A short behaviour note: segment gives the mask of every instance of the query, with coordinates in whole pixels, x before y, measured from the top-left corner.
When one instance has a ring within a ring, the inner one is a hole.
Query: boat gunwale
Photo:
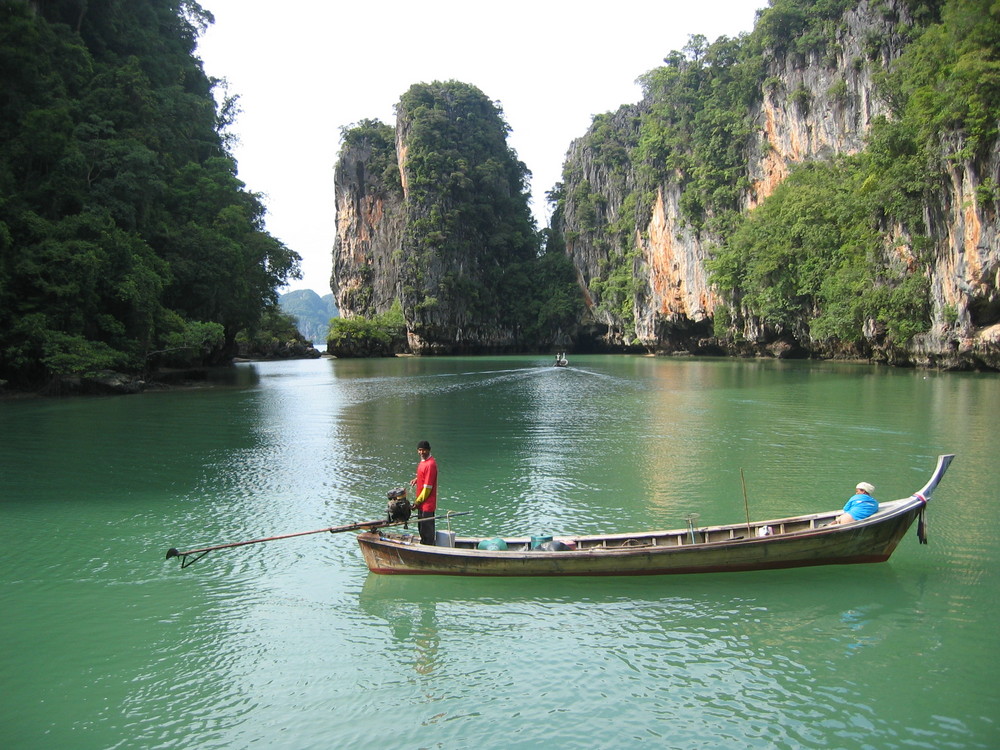
[[[423,545],[417,541],[387,536],[376,531],[359,534],[359,542],[378,545],[399,546],[418,551],[422,554],[452,557],[474,557],[482,559],[515,559],[521,556],[536,557],[591,557],[608,555],[647,554],[654,549],[659,555],[674,550],[690,551],[699,548],[769,544],[783,540],[848,533],[882,523],[922,505],[925,501],[915,495],[907,498],[881,503],[878,511],[868,518],[842,525],[828,525],[761,536],[740,537],[673,545],[593,546],[580,549],[552,550],[531,549],[481,550],[474,545],[492,537],[457,537],[455,547]],[[614,541],[621,542],[688,535],[691,529],[674,529],[612,534],[554,536],[552,540],[591,543]],[[778,524],[799,523],[828,518],[832,520],[839,514],[839,509],[822,512],[754,522],[749,525],[756,528]],[[746,529],[745,522],[712,526],[696,527],[693,532],[699,535]],[[531,541],[531,536],[503,538],[508,544],[525,545]],[[459,547],[458,542],[472,546]]]

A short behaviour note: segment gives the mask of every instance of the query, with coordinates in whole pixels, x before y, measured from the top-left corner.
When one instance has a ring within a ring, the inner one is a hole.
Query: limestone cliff
[[[664,161],[655,180],[636,154],[646,147],[640,125],[653,115],[655,104],[648,93],[641,103],[595,119],[590,131],[571,145],[564,170],[562,231],[601,340],[605,345],[621,347],[637,342],[650,351],[816,356],[861,355],[901,364],[997,369],[1000,364],[1000,250],[996,187],[1000,182],[1000,151],[995,140],[985,153],[947,161],[946,178],[926,198],[923,220],[933,248],[928,252],[915,250],[914,227],[892,224],[883,227],[885,263],[927,275],[930,284],[931,330],[912,339],[904,351],[881,346],[878,326],[868,325],[865,342],[837,348],[783,331],[780,336],[764,321],[739,308],[739,299],[723,299],[710,282],[706,263],[715,248],[726,241],[727,222],[710,206],[701,222],[683,209],[700,163]],[[861,152],[876,118],[893,116],[885,95],[880,94],[878,78],[895,63],[913,38],[916,23],[902,0],[860,1],[831,25],[834,42],[805,52],[791,44],[763,48],[756,94],[749,104],[750,133],[746,140],[745,159],[733,208],[745,214],[770,196],[795,164]],[[608,283],[615,271],[631,273],[629,306],[612,297],[624,285]],[[946,153],[962,154],[963,136],[956,134]],[[628,160],[612,160],[609,144],[617,144]],[[715,336],[721,326],[730,325],[729,336]],[[715,313],[727,308],[727,319],[719,321]]]
[[[405,208],[395,166],[395,129],[381,123],[368,122],[353,131],[341,150],[334,174],[336,209],[336,234],[331,287],[335,292],[337,310],[345,317],[371,317],[390,308],[401,287],[399,255],[405,224]]]
[[[931,276],[934,319],[931,331],[915,340],[912,353],[914,360],[922,365],[952,367],[977,366],[1000,371],[1000,213],[994,191],[993,200],[983,200],[987,186],[1000,184],[1000,148],[995,144],[987,160],[979,166],[969,162],[952,164],[947,171],[948,182],[941,191],[940,204],[928,208],[928,220],[938,241]]]
[[[507,144],[508,129],[499,106],[472,85],[453,81],[414,85],[399,99],[395,128],[371,121],[347,130],[335,171],[337,227],[332,284],[342,316],[372,318],[398,306],[403,316],[409,350],[420,355],[519,351],[539,344],[565,315],[558,305],[542,309],[543,296],[558,287],[558,268],[539,259],[539,239],[530,213],[526,186],[529,173]]]

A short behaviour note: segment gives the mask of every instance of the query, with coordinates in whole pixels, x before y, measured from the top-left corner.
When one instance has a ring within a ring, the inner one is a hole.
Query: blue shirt
[[[858,493],[851,497],[844,506],[843,512],[851,515],[856,520],[860,520],[868,517],[874,514],[878,510],[879,506],[878,502],[872,497],[863,493]]]

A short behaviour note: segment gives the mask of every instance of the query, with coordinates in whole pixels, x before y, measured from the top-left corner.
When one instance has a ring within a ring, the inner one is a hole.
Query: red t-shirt
[[[418,464],[417,471],[416,493],[418,497],[425,486],[430,487],[430,491],[427,497],[421,505],[421,509],[426,512],[432,512],[436,510],[437,487],[437,469],[436,462],[433,456],[429,456]]]

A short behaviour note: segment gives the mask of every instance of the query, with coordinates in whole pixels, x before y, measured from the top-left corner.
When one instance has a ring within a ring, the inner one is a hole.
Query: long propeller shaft
[[[166,560],[176,557],[181,557],[181,567],[184,568],[196,562],[209,553],[215,551],[279,540],[321,533],[337,533],[361,530],[372,531],[379,528],[402,525],[410,522],[417,523],[436,520],[435,516],[419,519],[411,519],[407,521],[391,521],[384,519],[360,522],[314,530],[286,534],[216,545],[184,551],[180,551],[176,548],[170,548],[166,554]],[[467,514],[471,511],[457,513],[449,512],[445,514],[444,519]]]

